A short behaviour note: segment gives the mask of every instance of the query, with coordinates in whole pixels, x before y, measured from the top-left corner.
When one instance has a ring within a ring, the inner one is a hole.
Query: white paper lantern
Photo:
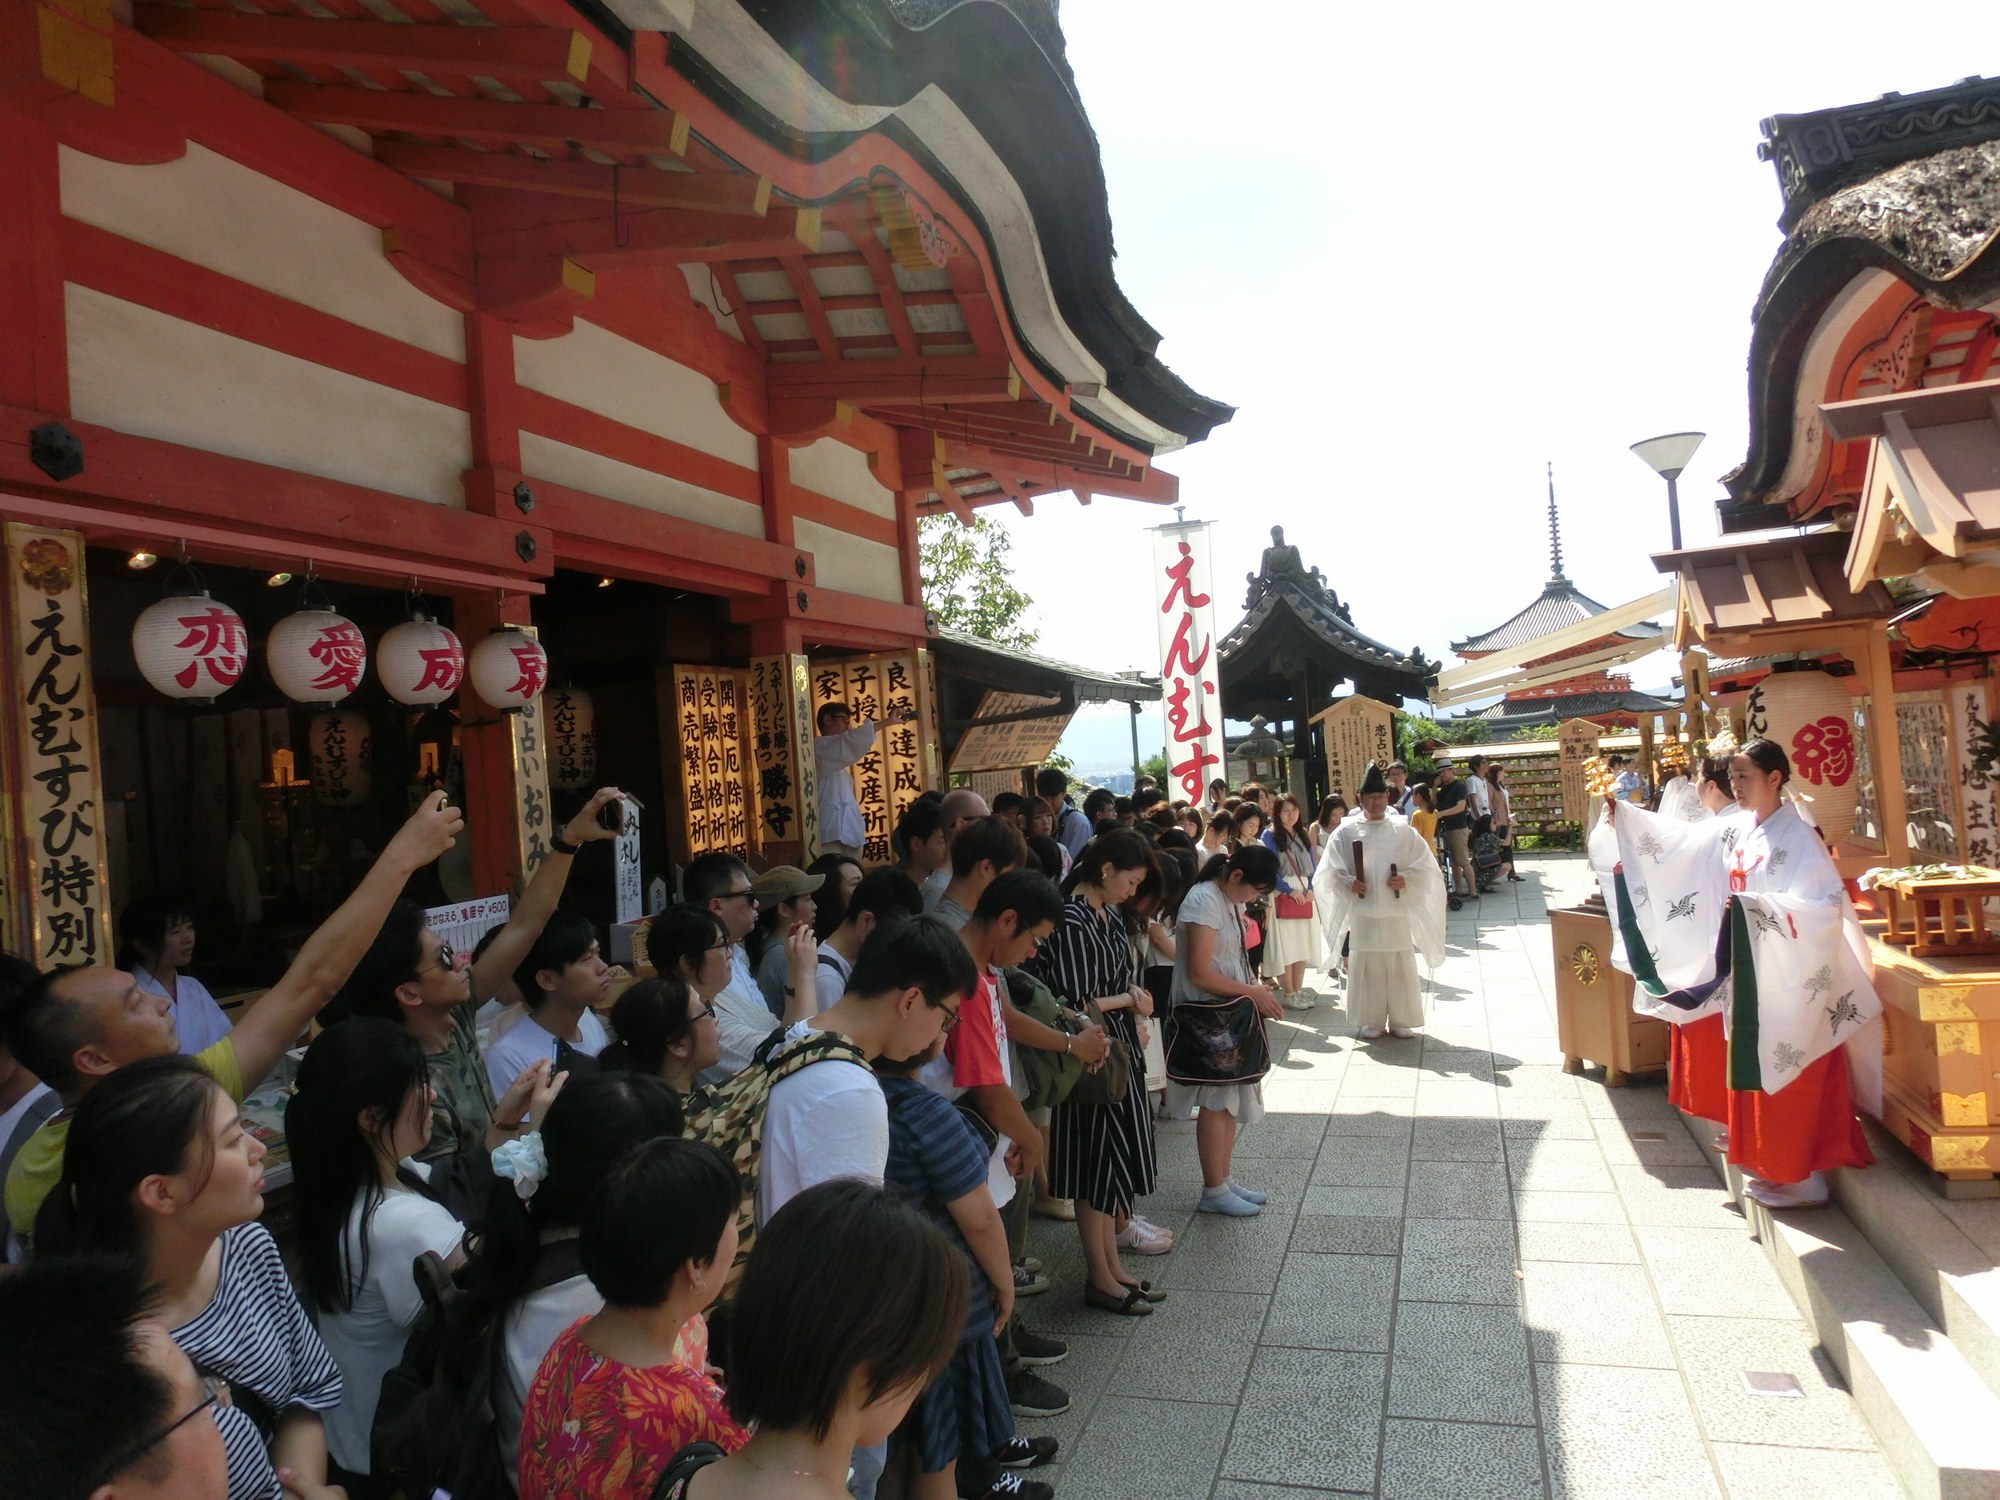
[[[368,722],[363,714],[350,710],[326,710],[314,716],[308,734],[311,779],[318,800],[329,806],[348,806],[366,802],[372,789],[372,744]]]
[[[491,707],[509,712],[522,712],[534,702],[547,681],[548,663],[545,651],[533,637],[515,627],[501,627],[491,632],[474,647],[469,658],[469,672],[476,694]]]
[[[267,664],[274,682],[287,697],[301,703],[332,705],[341,701],[357,689],[367,666],[367,648],[359,626],[330,610],[308,609],[289,615],[272,628],[266,646]]]
[[[459,689],[466,672],[466,652],[455,632],[421,615],[389,630],[378,643],[376,654],[377,673],[390,698],[408,706],[428,706],[443,702]]]
[[[597,772],[597,756],[593,701],[589,692],[565,686],[550,689],[545,700],[550,749],[549,770],[551,784],[558,789],[574,790],[593,785]]]
[[[247,663],[248,637],[244,622],[234,609],[202,593],[170,596],[146,608],[134,623],[131,648],[140,671],[150,685],[170,698],[210,702],[239,680]]]
[[[1840,680],[1820,671],[1772,672],[1752,693],[1746,708],[1746,725],[1752,735],[1760,735],[1782,746],[1792,767],[1792,790],[1807,799],[1812,817],[1830,842],[1846,838],[1852,831],[1859,790],[1859,752],[1850,695]]]

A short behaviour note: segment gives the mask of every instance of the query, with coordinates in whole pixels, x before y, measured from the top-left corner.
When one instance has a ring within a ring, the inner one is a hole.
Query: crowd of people
[[[1140,1212],[1158,1182],[1157,1118],[1193,1119],[1206,1214],[1255,1217],[1266,1194],[1235,1174],[1236,1136],[1262,1116],[1260,1071],[1212,1068],[1195,1017],[1261,1021],[1313,1003],[1302,972],[1325,957],[1312,884],[1334,826],[1254,784],[1212,808],[1175,805],[1153,786],[1073,800],[1062,772],[1044,771],[1032,797],[926,793],[899,820],[895,865],[865,872],[851,846],[759,873],[725,853],[697,857],[643,935],[646,973],[616,994],[594,925],[561,903],[570,870],[619,792],[603,788],[563,826],[506,922],[459,952],[402,893],[464,826],[444,794],[431,794],[276,983],[231,1018],[186,970],[196,939],[186,905],[137,902],[121,925],[124,968],[0,969],[0,1142],[11,1272],[0,1279],[0,1416],[11,1461],[0,1494],[331,1499],[441,1490],[461,1496],[872,1495],[892,1464],[903,1494],[1043,1497],[1056,1440],[1017,1431],[1017,1416],[1059,1414],[1070,1400],[1048,1373],[1069,1351],[1019,1313],[1052,1279],[1025,1247],[1031,1211],[1075,1222],[1086,1275],[1069,1293],[1108,1316],[1155,1316],[1169,1295],[1133,1266],[1173,1248],[1174,1234]],[[263,1223],[265,1144],[241,1111],[292,1050],[297,1061],[283,1123],[293,1171],[293,1226],[285,1250]],[[78,1389],[124,1392],[113,1420],[77,1421]]]

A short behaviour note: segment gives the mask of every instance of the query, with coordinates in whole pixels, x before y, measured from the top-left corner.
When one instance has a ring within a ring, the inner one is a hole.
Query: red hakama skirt
[[[1754,1176],[1776,1183],[1795,1183],[1818,1171],[1872,1165],[1873,1159],[1851,1100],[1845,1049],[1838,1047],[1807,1067],[1790,1083],[1776,1094],[1732,1090],[1727,1092],[1728,1161]]]
[[[1722,1014],[1717,1013],[1693,1022],[1670,1026],[1669,1100],[1685,1113],[1718,1123],[1728,1119],[1727,1058]]]

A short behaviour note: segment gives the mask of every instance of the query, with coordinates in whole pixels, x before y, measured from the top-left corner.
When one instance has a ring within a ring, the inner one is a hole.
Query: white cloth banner
[[[1188,801],[1202,803],[1209,781],[1224,775],[1223,711],[1218,682],[1208,523],[1193,521],[1154,528],[1154,589],[1161,656],[1167,763],[1171,780]]]

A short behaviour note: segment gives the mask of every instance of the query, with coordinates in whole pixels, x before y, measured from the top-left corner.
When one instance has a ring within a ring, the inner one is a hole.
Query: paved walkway
[[[1588,876],[1576,856],[1523,859],[1529,879],[1452,916],[1450,948],[1425,1038],[1359,1044],[1336,1000],[1271,1031],[1281,1059],[1265,1085],[1269,1117],[1239,1142],[1237,1177],[1273,1197],[1257,1220],[1194,1215],[1200,1181],[1190,1126],[1161,1125],[1161,1187],[1141,1211],[1181,1234],[1171,1256],[1132,1264],[1175,1294],[1148,1320],[1084,1310],[1080,1249],[1070,1226],[1036,1220],[1030,1247],[1047,1262],[1055,1288],[1021,1305],[1030,1325],[1071,1339],[1071,1358],[1045,1372],[1073,1393],[1070,1413],[1023,1427],[1061,1437],[1064,1465],[1050,1476],[1065,1500],[1290,1500],[1336,1492],[1403,1500],[1686,1500],[1840,1496],[1844,1500],[1895,1500],[1900,1495],[1872,1436],[1656,1082],[1617,1090],[1560,1072],[1546,907],[1584,894]],[[1803,1389],[1803,1400],[1749,1395],[1743,1370],[1789,1372]]]

